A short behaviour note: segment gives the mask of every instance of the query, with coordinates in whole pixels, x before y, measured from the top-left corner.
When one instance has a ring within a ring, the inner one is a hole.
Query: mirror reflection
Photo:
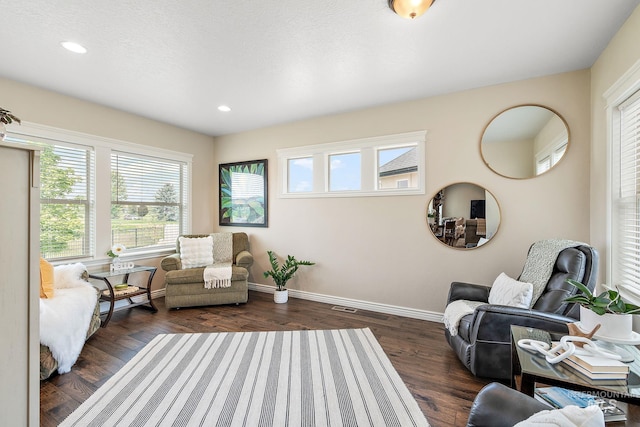
[[[498,174],[510,178],[524,179],[534,177],[548,171],[559,162],[566,152],[569,142],[569,130],[563,118],[552,110],[546,107],[535,105],[522,105],[505,110],[492,119],[485,129],[481,141],[481,154],[488,167]]]
[[[472,183],[457,183],[448,186],[438,191],[429,203],[427,210],[427,220],[432,234],[443,244],[454,248],[465,249],[471,249],[479,247],[485,244],[494,237],[499,227],[500,221],[500,209],[494,196],[487,189]]]

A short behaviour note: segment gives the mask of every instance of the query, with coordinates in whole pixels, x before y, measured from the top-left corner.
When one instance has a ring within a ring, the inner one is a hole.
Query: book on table
[[[582,408],[592,405],[598,405],[603,411],[605,422],[622,421],[626,420],[626,415],[624,411],[616,405],[616,401],[612,399],[605,399],[583,392],[565,389],[561,387],[536,387],[535,394],[536,399],[546,404],[555,409],[559,409],[569,405],[574,405]]]
[[[569,367],[574,371],[586,377],[591,380],[625,380],[628,376],[628,372],[615,372],[617,371],[609,372],[604,371],[600,372],[593,372],[581,365],[577,363],[571,358],[568,358],[564,360],[565,365]]]
[[[626,379],[630,371],[629,365],[614,359],[596,356],[577,354],[575,353],[562,360],[569,367],[591,379],[604,379],[608,380],[621,379]],[[557,354],[562,354],[563,350],[560,350]],[[553,343],[554,347],[558,343]]]
[[[621,361],[609,358],[594,356],[573,354],[567,358],[572,362],[583,367],[590,372],[595,373],[620,373],[629,374],[629,366]]]

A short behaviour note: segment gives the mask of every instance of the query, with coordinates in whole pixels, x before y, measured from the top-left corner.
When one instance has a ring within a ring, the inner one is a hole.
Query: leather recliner
[[[511,379],[511,340],[510,325],[516,325],[535,328],[564,334],[568,333],[567,324],[575,322],[579,319],[579,305],[564,303],[565,299],[576,294],[577,288],[567,283],[565,279],[573,279],[584,284],[593,291],[597,279],[598,255],[595,249],[586,245],[563,249],[557,257],[552,273],[542,294],[531,309],[488,304],[488,296],[491,288],[487,286],[458,282],[453,282],[450,288],[447,304],[460,299],[485,302],[487,303],[476,308],[473,314],[466,315],[461,319],[458,329],[458,334],[454,336],[445,328],[446,339],[464,365],[476,376],[504,380]]]
[[[511,427],[521,421],[525,420],[538,412],[551,409],[550,407],[539,401],[516,390],[509,388],[502,384],[493,382],[489,384],[482,389],[475,398],[471,408],[467,423],[467,427]]]

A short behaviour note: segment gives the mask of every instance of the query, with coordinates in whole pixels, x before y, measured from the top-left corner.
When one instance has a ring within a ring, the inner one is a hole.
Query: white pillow
[[[526,420],[517,423],[514,427],[539,427],[543,426],[566,427],[605,427],[603,412],[598,406],[594,405],[581,408],[571,405],[561,409],[551,410],[544,410],[533,415]]]
[[[530,283],[520,282],[511,278],[504,273],[501,273],[494,282],[489,294],[488,301],[491,304],[503,305],[529,309],[533,294],[533,285]]]
[[[194,238],[179,237],[180,249],[180,256],[183,269],[189,268],[202,267],[213,264],[213,239],[210,235],[206,237]]]

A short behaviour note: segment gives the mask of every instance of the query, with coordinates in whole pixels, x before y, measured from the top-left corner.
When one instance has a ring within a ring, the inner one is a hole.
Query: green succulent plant
[[[292,278],[300,266],[305,265],[309,266],[315,264],[314,262],[301,260],[297,260],[294,256],[288,255],[284,263],[280,267],[277,257],[273,251],[267,251],[272,269],[263,273],[265,278],[271,277],[275,283],[278,291],[285,290],[287,282]]]
[[[581,282],[571,279],[567,279],[566,282],[578,288],[580,293],[574,296],[565,299],[564,302],[581,304],[580,305],[589,309],[599,315],[608,313],[615,314],[636,314],[640,313],[640,307],[636,305],[624,302],[616,286],[616,290],[607,290],[596,296]]]

